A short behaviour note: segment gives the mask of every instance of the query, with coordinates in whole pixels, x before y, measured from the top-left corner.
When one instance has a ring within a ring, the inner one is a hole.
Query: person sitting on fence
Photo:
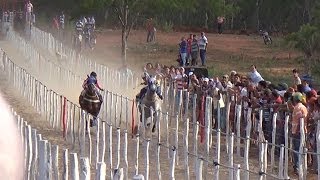
[[[163,97],[161,92],[161,88],[158,83],[155,78],[151,76],[152,77],[148,78],[147,82],[147,86],[146,86],[140,90],[140,92],[136,97],[136,98],[138,102],[141,102],[147,92],[148,88],[148,86],[153,85],[151,84],[156,84],[157,86],[156,93],[161,100],[163,100]]]
[[[99,90],[104,91],[104,89],[100,87],[100,86],[97,79],[97,74],[95,72],[91,72],[89,77],[88,75],[87,78],[83,83],[82,87],[86,90],[89,84],[94,84]],[[102,104],[103,100],[102,96],[97,90],[96,92],[99,97],[99,99],[101,102]]]

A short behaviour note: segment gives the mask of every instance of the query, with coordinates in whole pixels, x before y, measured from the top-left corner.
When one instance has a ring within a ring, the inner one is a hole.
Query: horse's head
[[[154,93],[157,91],[156,79],[153,77],[152,77],[148,79],[148,88],[149,92]]]

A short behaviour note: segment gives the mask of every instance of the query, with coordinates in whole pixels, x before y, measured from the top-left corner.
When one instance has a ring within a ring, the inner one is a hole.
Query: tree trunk
[[[208,29],[208,13],[206,11],[205,16],[205,29]]]
[[[260,20],[259,13],[260,5],[260,1],[258,0],[256,2],[256,11],[257,25],[257,31],[259,31],[260,27]]]
[[[122,26],[122,44],[121,48],[122,62],[124,66],[127,62],[127,37],[126,39],[127,35],[127,30],[126,26]]]

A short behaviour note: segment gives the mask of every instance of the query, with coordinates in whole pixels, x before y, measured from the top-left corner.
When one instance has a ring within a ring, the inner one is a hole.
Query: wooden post
[[[170,133],[169,124],[169,114],[170,113],[166,112],[165,119],[166,125],[165,123],[166,138],[166,146],[169,147],[169,137]],[[168,160],[170,157],[170,150],[168,147]]]
[[[36,179],[38,177],[36,176],[38,172],[38,164],[37,166],[38,160],[38,144],[37,135],[37,131],[36,129],[32,129],[32,145],[33,149],[32,162],[31,168],[33,169],[31,177],[32,179]]]
[[[268,150],[267,151],[268,145],[268,141],[265,141],[264,146],[264,158],[263,163],[264,161],[264,171],[263,172],[267,173],[267,164]],[[266,180],[266,174],[263,175],[264,179],[265,180]]]
[[[157,141],[158,145],[157,146],[157,153],[156,157],[157,167],[157,171],[158,179],[160,180],[162,179],[161,176],[160,158],[160,149],[161,151],[160,147],[161,149],[160,143],[161,145],[161,125],[160,121],[161,123],[159,116],[160,118],[161,111],[159,110],[155,113],[157,113],[156,118],[158,134]]]
[[[198,136],[199,126],[199,122],[197,121],[195,125],[193,126],[195,126],[194,131],[195,129],[194,134],[194,138],[193,147],[194,147],[193,149],[195,157],[194,158],[194,164],[195,162],[194,167],[195,171],[196,171],[197,165],[197,161],[198,157],[197,159],[198,153]]]
[[[226,112],[226,123],[225,121],[226,127],[226,152],[229,153],[229,149],[231,149],[229,146],[230,143],[229,142],[230,129],[229,124],[230,126],[229,122],[230,112],[231,102],[229,102],[227,103]]]
[[[241,138],[240,140],[241,134],[241,114],[242,116],[241,107],[242,109],[241,105],[237,105],[236,107],[237,123],[236,130],[237,128],[237,156],[240,157],[241,155],[240,156],[241,144],[240,146]]]
[[[234,140],[234,133],[233,134],[232,132],[230,136],[226,135],[230,138],[230,144],[229,148],[230,146],[230,151],[228,152],[229,156],[229,166],[232,167],[233,167],[233,156]],[[233,169],[229,169],[229,180],[233,180]]]
[[[68,155],[69,155],[68,150],[69,149],[65,149],[63,155],[63,172],[62,179],[64,180],[68,180],[69,167],[68,169],[69,160]]]
[[[249,155],[250,141],[250,137],[248,136],[246,136],[245,144],[244,155],[244,164],[245,168],[244,166],[245,172],[244,170],[245,174],[245,179],[248,180],[250,179],[249,166]]]
[[[112,160],[112,125],[110,125],[109,128],[109,145],[108,143],[109,147],[109,163],[110,175],[111,179],[113,177],[113,173]]]
[[[31,170],[32,164],[33,154],[32,152],[34,147],[31,145],[33,145],[32,140],[32,136],[31,127],[29,124],[27,127],[26,125],[27,134],[26,138],[27,144],[27,149],[26,149],[28,153],[27,154],[28,157],[27,162],[27,178],[30,179],[31,177]]]
[[[212,129],[211,126],[212,106],[212,98],[210,97],[206,97],[205,116],[206,135],[206,142],[205,146],[206,152],[205,150],[206,156],[206,158],[208,161],[209,157],[210,145],[211,129]],[[205,165],[204,173],[205,172],[206,172],[204,177],[207,179],[208,163],[206,160]]]
[[[317,151],[317,165],[318,173],[319,171],[320,172],[320,122],[318,119],[317,124],[317,131],[316,135]],[[320,179],[320,173],[319,173],[318,174],[318,179]]]
[[[217,143],[216,147],[217,145],[216,154],[216,162],[217,164],[215,166],[215,178],[213,178],[218,180],[220,178],[219,174],[220,176],[219,172],[220,174],[220,166],[219,168],[220,161],[221,145],[220,147],[221,141],[221,131],[219,128],[217,131]]]
[[[304,148],[305,141],[304,143],[305,138],[305,134],[304,130],[305,126],[304,124],[304,120],[302,117],[300,120],[300,141],[299,156],[298,155],[299,162],[298,160],[299,168],[298,166],[299,170],[299,179],[303,179],[305,175],[304,168],[303,169],[303,164],[304,158],[303,160]]]
[[[136,134],[136,156],[135,171],[135,175],[138,175],[139,163],[139,145],[140,143],[139,138],[139,134]]]
[[[259,179],[262,180],[264,179],[264,146],[262,142],[259,142],[259,150],[260,148],[259,155],[259,162],[260,174]]]
[[[271,155],[271,172],[275,171],[274,170],[274,164],[275,166],[274,158],[275,148],[276,140],[275,142],[276,132],[276,125],[277,113],[274,113],[273,116],[273,120],[272,124],[273,126],[272,130],[273,128],[272,133],[272,140]]]
[[[71,172],[71,179],[74,180],[79,180],[79,167],[77,153],[71,153],[70,156]]]
[[[170,167],[170,180],[175,180],[175,166],[176,162],[175,164],[176,156],[176,148],[174,145],[171,150],[172,150],[172,155]]]
[[[113,177],[114,180],[123,180],[124,179],[123,175],[124,177],[123,172],[123,168],[119,168],[121,169],[116,169]]]
[[[39,147],[39,172],[38,179],[49,179],[47,172],[47,160],[48,162],[47,153],[47,144],[48,144],[47,140],[40,140]]]
[[[91,173],[90,172],[90,165],[88,157],[81,157],[80,160],[80,171],[81,169],[80,176],[80,180],[90,180]]]
[[[197,168],[196,173],[196,180],[202,180],[203,178],[202,174],[203,172],[202,168],[203,170],[203,161],[200,157],[198,160],[197,158],[197,166],[196,170]]]
[[[149,178],[149,149],[150,139],[148,139],[144,142],[146,142],[145,158],[145,179],[148,180]]]
[[[284,149],[285,149],[283,144],[281,144],[280,152],[279,165],[279,169],[278,167],[279,171],[278,176],[279,178],[283,178],[284,172],[284,168],[283,170],[284,166],[283,167],[284,163]]]
[[[96,173],[97,171],[96,176],[96,180],[105,180],[106,178],[106,164],[103,162],[99,162],[97,168],[98,166]]]
[[[289,178],[288,175],[288,165],[289,155],[288,151],[289,143],[288,135],[289,131],[288,133],[289,126],[288,121],[289,123],[289,116],[288,114],[285,118],[284,134],[285,138],[285,145],[283,145],[287,148],[284,149],[284,158],[285,162],[284,167],[284,178],[288,179]]]
[[[128,154],[127,156],[128,152],[127,154],[128,148],[128,135],[127,128],[124,132],[124,147],[123,151],[124,161],[124,177],[125,179],[129,179],[128,174]]]
[[[175,135],[175,147],[178,147],[179,135],[179,115],[176,115],[176,120]],[[176,155],[176,165],[179,165],[179,160],[178,151],[179,150],[175,149]]]
[[[116,169],[119,169],[120,165],[120,155],[121,151],[120,153],[121,147],[121,143],[120,145],[121,141],[121,136],[120,127],[118,127],[117,130],[117,162]]]
[[[184,153],[185,163],[184,167],[185,171],[185,180],[189,180],[190,176],[189,178],[189,158],[188,160],[189,155],[189,151],[188,149],[189,145],[188,141],[189,137],[189,118],[186,118],[186,121],[184,122],[185,126],[184,135],[184,150],[185,148]]]
[[[234,167],[235,169],[235,180],[240,180],[241,179],[240,172],[240,164],[238,164]]]
[[[57,145],[53,145],[52,148],[52,174],[53,180],[59,180],[59,173],[58,162],[59,146]]]

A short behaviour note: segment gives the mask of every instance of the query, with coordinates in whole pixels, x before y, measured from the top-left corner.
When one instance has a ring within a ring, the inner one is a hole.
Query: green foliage
[[[317,27],[309,24],[301,26],[301,27],[299,31],[291,34],[286,37],[286,41],[287,41],[289,46],[293,47],[303,52],[307,57],[313,57],[311,56],[315,55],[316,51],[320,50],[320,30],[318,27]]]

